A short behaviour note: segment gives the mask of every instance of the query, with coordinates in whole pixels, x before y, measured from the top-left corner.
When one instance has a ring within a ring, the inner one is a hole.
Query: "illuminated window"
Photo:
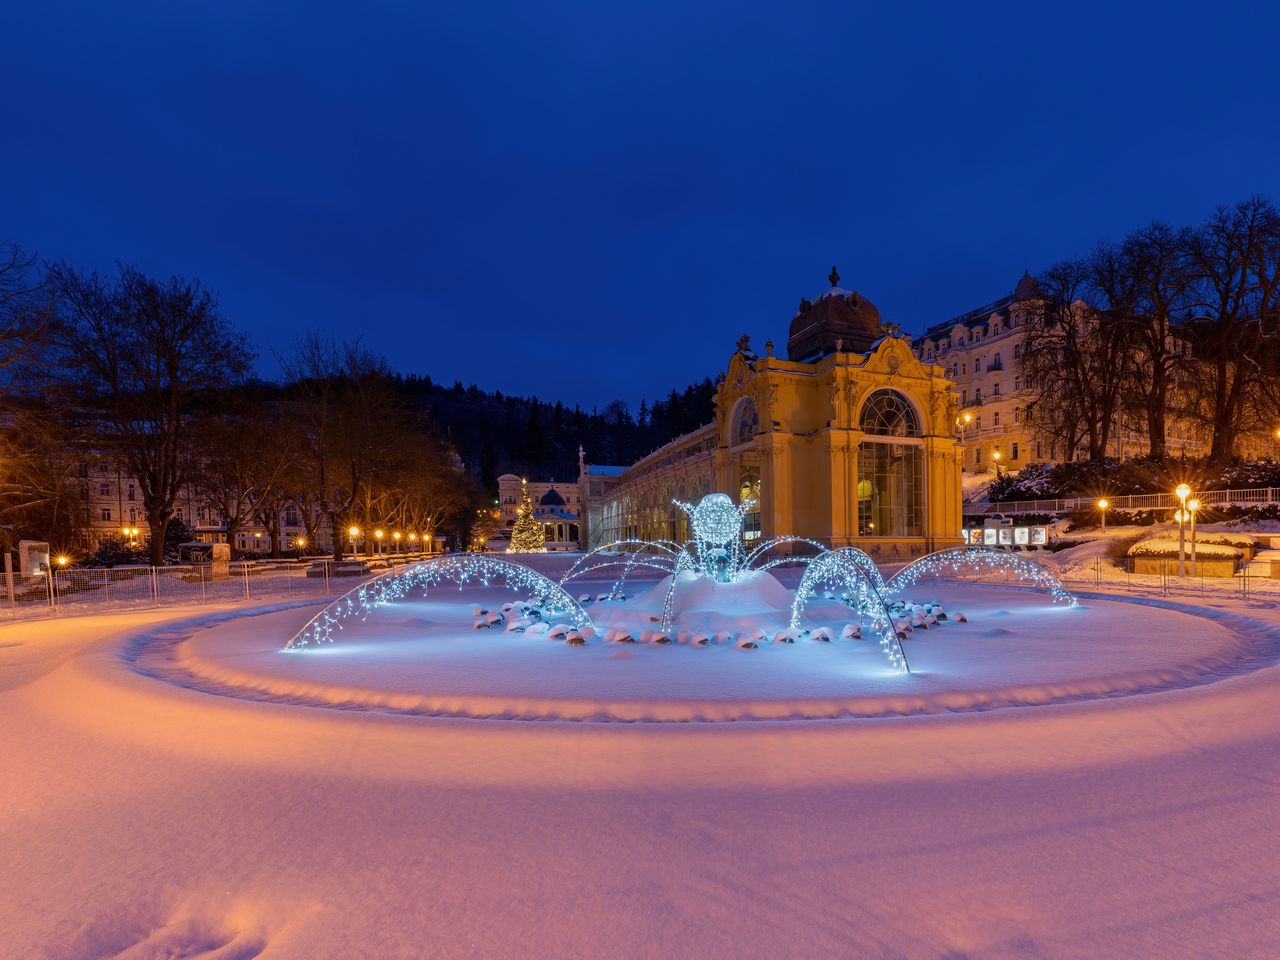
[[[920,536],[922,531],[923,449],[918,443],[896,441],[921,437],[920,421],[914,409],[904,396],[892,390],[879,390],[872,393],[863,406],[859,422],[865,436],[858,449],[858,529],[861,536]]]
[[[860,419],[860,426],[864,433],[880,436],[907,437],[919,437],[921,434],[918,417],[909,402],[900,394],[895,391],[885,389],[873,392],[864,403]]]

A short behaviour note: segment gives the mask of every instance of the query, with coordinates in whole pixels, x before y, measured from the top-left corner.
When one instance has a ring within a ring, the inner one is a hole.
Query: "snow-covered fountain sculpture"
[[[555,582],[523,564],[497,556],[475,553],[458,553],[430,559],[388,571],[355,587],[329,604],[304,625],[286,644],[285,649],[298,649],[333,642],[344,621],[353,617],[365,619],[373,609],[402,598],[418,587],[424,591],[443,583],[465,584],[471,582],[487,586],[500,579],[508,586],[533,597],[542,614],[566,621],[577,628],[591,627],[591,619],[580,604]]]
[[[1023,583],[1048,590],[1055,601],[1075,605],[1074,597],[1050,574],[1031,560],[997,550],[963,547],[931,554],[911,563],[886,582],[870,555],[853,546],[831,550],[819,542],[796,536],[769,537],[748,552],[743,545],[743,518],[753,502],[735,503],[724,493],[711,493],[695,504],[674,501],[688,514],[694,537],[686,542],[629,540],[610,542],[580,557],[557,582],[517,561],[483,554],[456,554],[422,561],[382,574],[343,595],[313,617],[285,646],[289,650],[332,642],[346,619],[367,617],[372,609],[443,583],[488,585],[499,579],[530,598],[526,604],[507,605],[513,617],[477,609],[476,627],[505,624],[506,628],[546,634],[580,644],[618,613],[618,607],[601,610],[595,618],[567,590],[571,581],[605,569],[622,568],[600,601],[625,601],[628,578],[637,569],[655,570],[665,576],[645,594],[645,602],[622,612],[658,625],[647,633],[654,643],[670,643],[683,615],[705,630],[708,619],[739,623],[743,610],[767,607],[785,618],[785,627],[772,636],[776,642],[789,643],[802,638],[835,640],[831,627],[806,628],[807,612],[815,599],[842,604],[848,618],[839,637],[875,639],[894,671],[910,673],[902,642],[914,627],[947,618],[939,608],[909,603],[902,593],[923,578],[998,571]],[[791,592],[768,571],[785,563],[804,567],[798,587]],[[738,646],[754,647],[768,635],[756,625]],[[609,630],[620,641],[633,639],[627,630]],[[708,643],[708,637],[694,632],[695,643]]]

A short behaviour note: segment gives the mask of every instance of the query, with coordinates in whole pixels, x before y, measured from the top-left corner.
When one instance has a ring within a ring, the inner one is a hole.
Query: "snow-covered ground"
[[[908,639],[915,677],[890,677],[853,642],[740,648],[593,644],[581,649],[494,631],[421,632],[470,597],[400,604],[379,612],[371,636],[314,655],[277,652],[315,605],[270,604],[161,610],[0,626],[0,956],[61,958],[594,957],[1276,957],[1280,947],[1280,677],[1275,603],[1226,596],[1160,606],[1085,598],[1083,611],[1049,611],[1036,592],[964,584],[917,588],[970,618]],[[713,723],[596,723],[422,716],[423,694],[622,703],[802,703],[839,694],[842,681],[868,701],[962,697],[955,709],[915,716]],[[1045,701],[1007,695],[1014,688],[1061,693]],[[250,678],[292,684],[287,690],[251,689]],[[365,693],[333,697],[335,684]]]

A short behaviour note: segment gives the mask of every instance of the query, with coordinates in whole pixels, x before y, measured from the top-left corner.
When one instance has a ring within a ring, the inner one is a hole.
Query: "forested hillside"
[[[456,382],[451,386],[436,384],[427,376],[408,375],[401,379],[407,396],[453,442],[464,462],[489,490],[496,489],[496,476],[509,472],[540,479],[565,481],[577,478],[578,444],[584,446],[588,463],[628,464],[674,438],[711,421],[715,385],[709,378],[651,403],[643,402],[634,416],[622,401],[613,401],[602,409],[583,410],[530,397],[510,396],[498,391],[490,392]]]

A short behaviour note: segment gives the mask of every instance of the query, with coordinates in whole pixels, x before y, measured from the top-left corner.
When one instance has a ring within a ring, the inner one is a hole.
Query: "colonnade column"
[[[780,433],[767,433],[760,438],[761,454],[761,501],[760,505],[762,536],[769,537],[793,534],[795,530],[793,505],[795,492],[793,482],[790,443],[790,436]]]

